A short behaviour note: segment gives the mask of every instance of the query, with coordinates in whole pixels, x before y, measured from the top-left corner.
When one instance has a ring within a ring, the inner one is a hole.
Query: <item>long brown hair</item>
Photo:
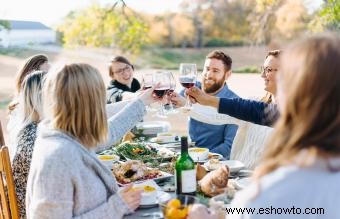
[[[38,54],[30,57],[26,60],[22,68],[21,68],[17,74],[16,78],[15,91],[15,96],[16,96],[20,93],[21,89],[22,83],[25,77],[32,72],[38,70],[40,70],[40,66],[46,62],[48,62],[48,58],[46,55],[42,54]],[[14,99],[8,106],[9,111],[10,111],[14,110],[18,103],[17,100]]]
[[[58,69],[57,67],[51,70],[49,74],[47,74],[45,83],[43,89],[43,110],[45,118],[50,121],[52,125],[55,129],[60,130],[75,137],[83,144],[87,147],[95,146],[106,141],[108,132],[105,95],[106,93],[104,82],[98,70],[90,65],[81,63],[79,64],[73,64],[65,65]]]
[[[278,77],[278,92],[279,105],[281,104],[280,118],[276,125],[274,133],[266,148],[261,166],[258,168],[256,176],[260,177],[277,169],[278,167],[296,162],[297,156],[300,152],[305,151],[317,157],[325,158],[336,157],[340,157],[340,71],[340,37],[333,35],[321,35],[303,39],[292,45],[285,52],[281,58],[281,68]],[[306,163],[296,163],[301,166],[306,165]],[[285,96],[280,96],[283,92]]]

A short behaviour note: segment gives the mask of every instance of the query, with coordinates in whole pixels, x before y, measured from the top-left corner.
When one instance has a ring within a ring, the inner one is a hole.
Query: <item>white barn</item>
[[[23,46],[33,44],[47,44],[56,42],[56,32],[50,28],[43,24],[39,22],[29,21],[21,21],[9,20],[10,28],[9,30],[5,29],[0,30],[0,46],[6,47],[17,46]]]

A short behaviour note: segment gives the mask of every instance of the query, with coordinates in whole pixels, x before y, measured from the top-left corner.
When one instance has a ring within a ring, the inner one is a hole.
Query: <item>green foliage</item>
[[[314,14],[314,18],[310,21],[309,25],[309,29],[313,32],[322,32],[326,30],[336,31],[340,32],[340,1],[338,0],[327,0],[329,1],[325,1],[320,10],[316,11]]]
[[[101,7],[97,5],[92,5],[91,7],[70,13],[65,19],[63,24],[58,28],[63,37],[63,42],[66,47],[86,46],[91,47],[117,47],[123,51],[128,51],[131,53],[138,53],[143,45],[147,43],[148,39],[147,35],[148,27],[141,18],[137,17],[132,11],[123,11],[115,10],[115,7],[107,8],[109,7]]]
[[[231,70],[235,73],[260,73],[260,68],[256,66],[245,66],[247,67],[243,67]]]
[[[10,25],[9,21],[5,20],[0,20],[0,30],[4,29],[8,29],[9,30],[10,29]]]
[[[218,38],[212,38],[206,42],[204,46],[207,47],[221,47],[238,46],[242,46],[248,44],[244,41],[231,41],[225,40]]]

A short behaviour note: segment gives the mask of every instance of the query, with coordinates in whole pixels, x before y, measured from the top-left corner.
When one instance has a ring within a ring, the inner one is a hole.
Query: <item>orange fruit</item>
[[[167,204],[167,208],[180,208],[181,207],[181,203],[180,200],[176,199],[174,199],[170,200]]]
[[[187,216],[185,214],[183,217],[183,213],[181,209],[175,208],[168,208],[166,214],[166,218],[169,219],[183,219]]]

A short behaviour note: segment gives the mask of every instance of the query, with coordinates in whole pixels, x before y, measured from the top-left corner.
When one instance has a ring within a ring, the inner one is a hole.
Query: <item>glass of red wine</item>
[[[179,80],[182,86],[188,89],[194,86],[196,82],[197,78],[197,71],[196,64],[190,63],[182,63],[180,64],[179,73]],[[191,110],[192,106],[192,104],[190,101],[189,96],[187,96],[187,99],[184,109],[189,110]]]
[[[159,72],[154,73],[153,76],[154,91],[153,91],[156,96],[162,101],[160,101],[161,105],[161,108],[157,116],[164,118],[167,118],[164,112],[164,97],[166,97],[168,92],[169,91],[171,86],[170,85],[170,75],[166,72],[159,71]]]

